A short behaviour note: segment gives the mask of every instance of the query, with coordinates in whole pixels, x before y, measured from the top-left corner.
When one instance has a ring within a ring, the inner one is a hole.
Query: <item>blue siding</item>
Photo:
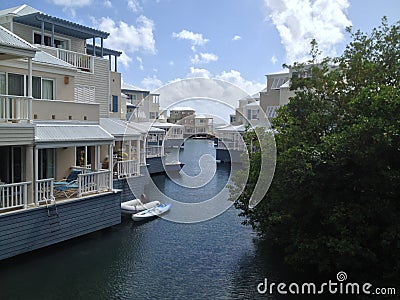
[[[58,216],[53,205],[50,209],[50,218],[48,215],[48,211],[46,207],[42,207],[18,211],[14,213],[0,215],[0,259],[4,259],[57,243],[115,225],[121,222],[120,204],[121,198],[121,193],[107,193],[107,194],[92,196],[80,199],[67,201],[57,204]]]
[[[162,162],[162,161],[161,157],[155,157],[151,158],[147,158],[146,161],[149,174],[154,174],[161,173],[165,172]]]
[[[131,200],[136,198],[140,198],[141,194],[147,194],[147,187],[149,186],[151,179],[148,177],[150,176],[141,176],[114,180],[114,188],[122,190],[121,195],[121,202],[123,202]],[[141,174],[144,174],[143,170]],[[144,168],[146,167],[141,167]]]

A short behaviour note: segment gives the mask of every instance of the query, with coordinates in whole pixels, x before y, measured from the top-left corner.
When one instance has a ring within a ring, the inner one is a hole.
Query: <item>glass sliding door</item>
[[[49,79],[42,79],[42,99],[46,99],[53,100],[54,98],[54,93],[53,86],[54,88],[53,80]]]
[[[8,77],[8,94],[11,95],[20,96],[24,96],[24,75],[16,74],[10,74],[9,72]]]

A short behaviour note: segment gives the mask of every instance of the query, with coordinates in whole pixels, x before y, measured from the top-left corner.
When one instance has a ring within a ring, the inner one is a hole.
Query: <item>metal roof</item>
[[[90,124],[74,123],[70,124],[66,122],[64,123],[50,122],[48,123],[35,123],[35,142],[38,148],[53,148],[79,146],[86,146],[106,144],[110,144],[114,141],[114,137],[97,124]]]
[[[13,33],[5,28],[1,26],[0,27],[0,45],[2,45],[25,50],[29,50],[33,53],[38,50],[38,49],[18,36]]]
[[[141,137],[141,132],[136,129],[135,129],[128,125],[128,123],[118,119],[104,118],[100,118],[100,126],[112,135],[117,139],[119,140],[124,139],[129,140],[133,138],[137,139]]]
[[[7,15],[18,15],[18,16],[22,15],[31,14],[37,12],[39,12],[39,10],[25,4],[6,9],[0,11],[0,16]]]
[[[59,18],[50,16],[46,14],[42,13],[38,11],[30,14],[22,15],[14,17],[12,21],[33,27],[40,28],[43,21],[44,22],[45,30],[52,31],[52,24],[54,24],[54,32],[82,39],[87,39],[95,37],[107,38],[109,35],[109,33],[92,28]]]
[[[171,127],[180,128],[184,128],[184,126],[182,125],[166,122],[154,122],[153,125],[154,127],[161,128],[173,128]]]
[[[227,132],[245,132],[246,128],[246,125],[242,124],[243,125],[227,125],[220,127],[219,127],[215,129],[218,133],[220,131]]]
[[[175,108],[171,108],[170,111],[194,111],[196,110],[190,107],[173,107]]]
[[[106,48],[103,47],[103,56],[109,55],[118,56],[118,57],[123,53],[120,51],[118,51]],[[88,55],[92,55],[93,53],[93,45],[91,44],[86,44],[86,51]],[[95,47],[96,55],[97,56],[101,56],[101,47],[97,46]]]
[[[151,133],[164,133],[164,130],[159,128],[153,127],[153,122],[131,122],[127,121],[128,125],[144,134]]]
[[[142,92],[148,94],[151,92],[149,91],[144,89],[128,84],[124,82],[123,82],[121,87],[121,91],[134,92]]]

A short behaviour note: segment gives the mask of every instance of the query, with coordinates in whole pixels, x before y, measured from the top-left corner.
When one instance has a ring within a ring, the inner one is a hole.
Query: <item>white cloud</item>
[[[172,35],[174,38],[182,40],[189,40],[194,45],[203,45],[209,41],[210,40],[202,37],[204,36],[200,33],[194,33],[190,31],[186,30],[182,30],[181,32],[177,33],[173,32]]]
[[[92,0],[51,0],[52,3],[56,5],[61,6],[63,7],[63,11],[70,14],[74,17],[75,17],[76,13],[75,9],[78,8],[88,6],[92,4]]]
[[[276,27],[280,35],[282,44],[285,47],[288,63],[292,63],[295,61],[304,61],[309,59],[310,41],[315,37],[323,56],[336,56],[335,45],[344,40],[344,29],[351,25],[351,21],[347,18],[345,12],[349,5],[349,0],[343,0],[264,0],[269,13],[270,18]]]
[[[241,39],[242,37],[238,35],[235,35],[232,39],[233,41],[237,41]]]
[[[148,77],[144,78],[141,82],[142,87],[148,90],[153,91],[156,89],[160,88],[163,84],[163,83],[159,78],[158,80],[157,76],[153,75],[153,77]]]
[[[142,71],[144,69],[143,64],[142,58],[138,56],[136,56],[136,59],[139,63],[139,67]]]
[[[190,67],[190,73],[188,73],[186,77],[188,78],[192,78],[201,77],[210,78],[211,76],[211,72],[206,69]]]
[[[275,65],[276,64],[278,60],[274,54],[271,58],[272,65],[273,63]]]
[[[192,64],[207,63],[218,60],[218,56],[212,53],[202,53],[198,54],[195,54],[194,58],[191,59],[191,62]]]
[[[112,5],[111,1],[107,0],[105,1],[103,2],[105,3],[103,3],[105,7],[111,8],[112,6]]]
[[[235,70],[231,70],[228,72],[224,71],[220,73],[221,74],[215,76],[215,78],[226,81],[239,87],[245,91],[250,94],[253,94],[258,92],[265,88],[265,83],[259,83],[247,80],[243,78],[240,72]]]
[[[169,63],[170,66],[174,66],[174,61],[172,60],[170,60]]]
[[[128,3],[128,7],[131,11],[135,13],[141,11],[142,9],[138,1],[139,0],[129,0]]]
[[[82,7],[90,5],[92,2],[92,0],[51,0],[51,1],[53,4],[65,7],[70,8]]]
[[[137,52],[155,54],[156,52],[155,42],[153,33],[154,25],[153,21],[142,15],[136,19],[136,26],[128,24],[122,21],[116,22],[109,17],[105,18],[103,17],[100,21],[94,20],[94,24],[98,26],[99,29],[110,33],[110,35],[104,42],[105,47],[121,51],[124,52],[118,60],[127,68],[132,60],[130,56],[128,56]]]

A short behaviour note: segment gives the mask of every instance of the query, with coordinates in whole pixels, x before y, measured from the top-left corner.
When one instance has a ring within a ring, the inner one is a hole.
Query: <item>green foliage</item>
[[[315,41],[312,45],[313,60],[306,64],[296,64],[292,67],[300,73],[308,72],[307,78],[293,78],[291,87],[296,92],[290,103],[280,109],[277,117],[273,122],[273,127],[276,131],[277,159],[276,171],[271,187],[261,203],[253,209],[246,207],[257,179],[260,163],[260,153],[251,153],[250,175],[245,191],[235,204],[246,218],[245,223],[252,225],[260,235],[284,251],[286,262],[296,269],[303,270],[313,268],[323,274],[332,276],[341,270],[346,271],[353,280],[371,281],[375,284],[398,285],[400,270],[400,87],[400,23],[389,26],[383,17],[381,26],[373,30],[370,35],[349,30],[352,40],[341,57],[315,63],[318,50]],[[246,139],[255,139],[250,134]]]

